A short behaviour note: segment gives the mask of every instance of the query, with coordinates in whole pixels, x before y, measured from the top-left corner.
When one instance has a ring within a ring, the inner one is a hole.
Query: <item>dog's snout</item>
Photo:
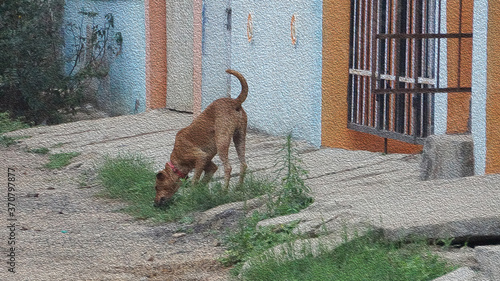
[[[160,198],[159,200],[155,200],[154,205],[156,207],[161,207],[167,204],[170,200],[165,197]]]

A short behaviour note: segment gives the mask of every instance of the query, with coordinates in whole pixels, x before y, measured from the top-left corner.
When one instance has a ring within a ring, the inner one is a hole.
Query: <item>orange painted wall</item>
[[[162,108],[166,106],[167,65],[166,40],[166,0],[145,0],[146,34],[146,104],[147,110],[151,109]]]
[[[500,1],[488,1],[488,22],[487,45],[488,62],[487,79],[486,122],[486,173],[500,173],[500,86],[500,46]]]
[[[459,82],[461,87],[471,87],[472,51],[472,38],[462,39],[461,48],[460,64],[458,55],[459,49],[458,39],[448,39],[448,87],[459,87]],[[448,109],[447,132],[449,134],[464,133],[469,131],[468,124],[471,95],[470,93],[450,93],[448,96]],[[458,33],[460,28],[459,24],[460,9],[462,15],[462,25],[461,27],[462,33],[472,33],[473,11],[473,0],[462,0],[462,7],[460,8],[460,0],[447,0],[447,33]],[[460,76],[460,81],[457,80]]]
[[[384,147],[384,139],[373,135],[362,133],[347,129],[347,111],[348,107],[347,100],[349,52],[350,12],[351,0],[325,0],[323,3],[323,61],[322,84],[322,145],[353,150],[364,150],[382,152]],[[416,153],[422,151],[422,146],[418,145],[414,145],[394,140],[388,140],[388,153]]]

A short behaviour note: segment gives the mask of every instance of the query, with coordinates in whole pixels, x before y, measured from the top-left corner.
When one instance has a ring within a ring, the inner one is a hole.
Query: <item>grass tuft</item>
[[[227,248],[225,255],[221,258],[219,260],[223,265],[228,266],[236,265],[231,271],[232,274],[237,275],[241,269],[244,262],[268,249],[272,247],[302,237],[299,235],[293,233],[293,230],[297,225],[299,221],[288,224],[281,225],[278,227],[268,226],[270,227],[257,227],[257,223],[262,220],[270,217],[266,214],[255,211],[250,217],[245,218],[240,221],[236,230],[231,230],[231,234],[226,236],[224,244]]]
[[[40,148],[38,148],[30,149],[29,152],[37,154],[48,154],[50,150],[48,148],[42,147]]]
[[[20,129],[28,128],[30,126],[24,122],[20,119],[11,119],[9,113],[7,112],[0,112],[0,144],[3,146],[9,146],[15,144],[17,138],[9,137],[3,135],[3,134],[8,132],[13,131]]]
[[[76,157],[81,154],[76,152],[75,152],[72,152],[68,153],[63,153],[53,154],[49,156],[49,163],[45,164],[44,167],[50,169],[57,169],[61,168],[70,164],[72,158]]]

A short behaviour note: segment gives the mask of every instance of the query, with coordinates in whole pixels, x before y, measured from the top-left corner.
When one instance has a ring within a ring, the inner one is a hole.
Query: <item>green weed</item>
[[[272,208],[273,212],[270,216],[277,216],[296,213],[310,205],[313,201],[313,198],[309,196],[310,188],[305,183],[304,178],[308,173],[305,169],[301,167],[302,161],[298,156],[298,152],[293,145],[291,135],[288,135],[285,143],[278,153],[280,156],[275,163],[275,167],[278,166],[276,173],[281,179],[281,188],[277,189],[276,199]]]
[[[251,219],[245,219],[240,222],[240,228],[236,231],[232,231],[226,238],[226,245],[228,249],[221,261],[225,266],[236,265],[232,272],[237,275],[243,263],[243,262],[263,251],[278,244],[297,239],[299,236],[291,233],[296,224],[286,225],[276,231],[269,228],[257,228],[257,224],[260,220],[289,214],[296,213],[310,205],[313,201],[309,194],[311,189],[305,184],[304,178],[307,174],[307,171],[301,167],[301,161],[295,148],[290,135],[288,135],[285,143],[278,153],[278,157],[274,167],[278,167],[275,173],[278,177],[277,184],[275,180],[276,187],[268,194],[267,209],[267,213],[254,213]]]

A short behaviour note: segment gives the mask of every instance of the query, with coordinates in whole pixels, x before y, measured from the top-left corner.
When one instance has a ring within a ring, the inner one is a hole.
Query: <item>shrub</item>
[[[0,62],[0,111],[10,111],[15,117],[24,116],[28,121],[32,121],[37,124],[44,123],[51,124],[63,122],[63,113],[75,112],[75,107],[79,106],[83,100],[82,88],[89,77],[98,77],[107,74],[100,65],[93,59],[82,60],[83,50],[88,51],[87,57],[97,58],[105,55],[110,46],[115,46],[110,42],[115,42],[121,47],[122,38],[120,33],[109,40],[110,29],[114,27],[112,14],[107,14],[104,26],[93,25],[89,38],[84,34],[74,34],[76,42],[81,43],[79,53],[75,56],[71,51],[66,58],[63,51],[64,41],[64,28],[75,27],[71,24],[65,26],[63,20],[65,0],[5,0],[0,3],[0,48],[2,55]],[[65,61],[79,66],[77,70],[68,75],[64,70]],[[88,13],[81,16],[89,16]]]

